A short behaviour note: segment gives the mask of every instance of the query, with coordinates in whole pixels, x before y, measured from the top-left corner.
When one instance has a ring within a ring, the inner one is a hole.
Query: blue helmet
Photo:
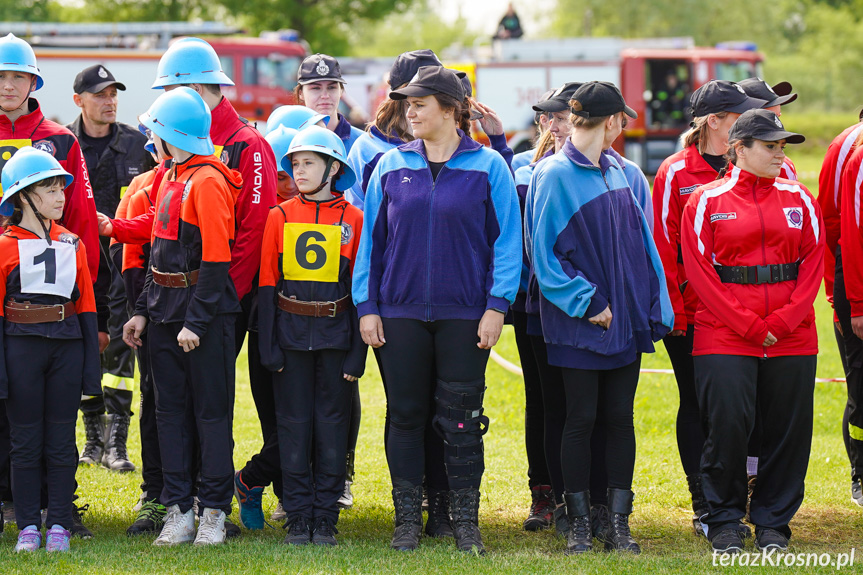
[[[284,170],[282,162],[294,138],[300,131],[280,125],[264,137],[270,145],[275,155],[276,163],[280,170]]]
[[[267,120],[266,133],[268,134],[279,126],[300,130],[306,127],[314,125],[323,120],[325,124],[329,122],[329,116],[319,114],[310,108],[299,105],[286,105],[278,108],[273,111]]]
[[[234,86],[234,82],[222,71],[219,57],[210,44],[200,38],[183,38],[171,45],[161,58],[158,65],[156,79],[152,86],[153,90],[167,86],[196,83],[201,84],[213,84]]]
[[[146,151],[152,154],[156,154],[155,145],[153,140],[151,131],[144,125],[139,123],[138,125],[138,129],[143,135],[147,137],[147,140],[144,146]]]
[[[9,200],[17,193],[34,183],[58,176],[64,176],[66,188],[73,182],[73,176],[64,170],[56,159],[49,153],[30,147],[25,147],[20,150],[9,159],[4,166],[0,177],[3,193],[0,203],[0,215],[7,217],[13,215],[13,205]]]
[[[189,87],[181,87],[161,94],[146,112],[139,117],[139,123],[166,142],[184,151],[199,155],[210,155],[214,153],[214,147],[209,135],[211,124],[211,112],[199,94]]]
[[[0,40],[0,70],[7,71],[19,71],[28,73],[33,75],[37,78],[35,90],[39,90],[44,83],[39,71],[35,54],[31,46],[25,41],[10,33]]]
[[[281,160],[281,168],[293,179],[293,171],[289,156],[295,152],[306,151],[316,152],[328,156],[341,164],[342,171],[333,185],[333,189],[344,191],[350,188],[356,181],[356,177],[353,171],[347,163],[344,143],[333,131],[317,126],[311,126],[300,131],[293,139],[287,153]],[[324,176],[325,180],[327,176],[325,172]]]

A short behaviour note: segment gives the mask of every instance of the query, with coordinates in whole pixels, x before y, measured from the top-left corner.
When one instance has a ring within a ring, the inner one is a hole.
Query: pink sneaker
[[[70,550],[70,541],[71,535],[69,531],[59,526],[55,526],[46,532],[46,552],[66,552]]]
[[[41,547],[42,533],[37,529],[25,529],[19,532],[17,543],[15,547],[15,552],[23,552],[21,551],[32,552],[37,550]]]

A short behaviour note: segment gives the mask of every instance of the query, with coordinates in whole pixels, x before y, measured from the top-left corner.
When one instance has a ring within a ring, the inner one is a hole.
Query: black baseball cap
[[[711,80],[696,90],[690,97],[692,117],[701,117],[722,112],[741,113],[751,109],[761,108],[768,104],[766,100],[751,97],[741,86],[733,82],[722,80]]]
[[[410,81],[416,74],[420,67],[427,66],[441,66],[443,65],[439,59],[433,51],[429,49],[423,49],[403,53],[397,57],[389,73],[389,86],[393,90]]]
[[[546,101],[554,94],[554,90],[549,90],[542,95],[535,106],[532,107],[535,112],[534,123],[539,124],[541,115],[547,115],[547,113],[542,111],[537,110],[536,106]]]
[[[750,109],[741,115],[732,126],[729,132],[729,140],[733,140],[749,138],[770,142],[774,142],[785,139],[787,143],[794,144],[802,143],[806,140],[803,135],[785,130],[783,125],[779,118],[774,112],[762,109]]]
[[[320,81],[333,81],[345,84],[346,82],[342,77],[339,63],[334,57],[323,54],[313,54],[304,59],[298,71],[298,84],[303,85]]]
[[[576,101],[572,108],[572,113],[585,118],[609,116],[621,112],[632,118],[638,118],[637,113],[626,104],[620,91],[615,85],[609,82],[592,81],[582,84],[574,93],[571,99]]]
[[[73,89],[76,94],[80,94],[84,92],[97,93],[112,85],[116,86],[118,90],[126,91],[125,85],[117,81],[111,73],[103,66],[97,64],[84,69],[76,77],[73,84]]]
[[[390,92],[389,97],[395,100],[404,99],[408,97],[421,97],[439,93],[448,95],[462,102],[466,97],[463,83],[457,72],[442,66],[423,66],[405,87]]]
[[[757,77],[753,77],[741,81],[736,84],[742,87],[748,96],[755,98],[765,100],[767,103],[762,107],[767,108],[779,105],[785,105],[797,99],[797,93],[791,93],[791,84],[787,82],[783,82],[772,87],[762,79]],[[784,92],[786,88],[788,90],[783,94],[779,94],[776,89],[778,86]]]
[[[536,112],[546,114],[565,111],[570,109],[569,102],[578,88],[582,86],[583,82],[567,82],[556,90],[549,93],[550,95],[536,104],[531,108]]]

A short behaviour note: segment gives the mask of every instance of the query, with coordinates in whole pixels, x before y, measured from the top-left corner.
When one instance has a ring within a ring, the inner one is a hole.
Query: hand
[[[381,319],[379,315],[375,314],[369,314],[360,318],[360,331],[363,341],[374,348],[378,348],[382,346],[386,343]]]
[[[763,344],[764,347],[768,347],[773,345],[778,342],[777,338],[771,333],[769,331],[764,341]]]
[[[678,330],[673,330],[667,335],[675,337],[683,336],[687,335],[685,330],[676,329]]]
[[[135,315],[124,325],[123,332],[123,341],[130,347],[137,350],[142,344],[140,337],[147,323],[147,319],[143,316],[139,315]]]
[[[613,317],[609,305],[602,312],[593,317],[589,318],[589,321],[594,324],[602,327],[607,330],[610,326]]]
[[[99,352],[103,353],[109,344],[110,342],[110,335],[106,332],[98,332]]]
[[[840,335],[844,337],[844,332],[842,327],[841,322],[835,320],[834,325],[836,329],[840,334]]]
[[[496,136],[505,134],[502,121],[495,111],[491,108],[469,97],[469,100],[473,107],[484,116],[478,120],[484,132],[489,136]]]
[[[97,212],[98,232],[100,236],[104,236],[111,237],[113,234],[113,226],[112,221],[109,217],[104,214]]]
[[[476,345],[481,349],[491,349],[499,340],[502,330],[505,315],[499,311],[491,309],[487,309],[480,320],[477,334],[480,340]]]
[[[348,381],[349,382],[354,382],[358,381],[358,378],[354,376],[344,373],[343,375],[344,379]]]
[[[853,332],[858,338],[863,339],[863,316],[858,317],[852,317],[851,320],[852,328]]]
[[[183,348],[184,352],[189,352],[200,346],[200,337],[186,327],[183,327],[177,338],[178,344]]]

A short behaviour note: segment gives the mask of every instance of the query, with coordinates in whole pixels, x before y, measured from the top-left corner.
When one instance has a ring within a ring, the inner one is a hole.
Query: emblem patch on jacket
[[[56,149],[53,143],[49,140],[42,140],[34,143],[32,145],[33,148],[46,152],[54,156],[56,153]]]
[[[341,222],[341,245],[345,245],[349,243],[353,237],[353,233],[352,226],[346,222]]]
[[[798,207],[791,208],[783,208],[788,226],[792,228],[798,229],[802,229],[803,221],[803,212],[802,208]]]
[[[736,220],[737,218],[736,212],[730,212],[726,213],[719,213],[711,214],[710,219],[711,222],[717,221],[732,220]]]

